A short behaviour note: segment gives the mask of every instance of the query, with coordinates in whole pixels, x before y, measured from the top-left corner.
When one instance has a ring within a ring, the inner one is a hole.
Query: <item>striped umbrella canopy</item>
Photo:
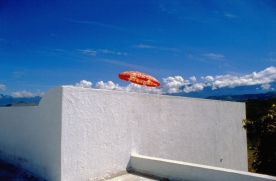
[[[150,75],[148,75],[148,74],[136,71],[126,71],[121,73],[120,74],[119,72],[118,77],[123,80],[132,82],[132,83],[140,85],[144,85],[148,87],[156,87],[160,86],[160,82],[156,79]]]

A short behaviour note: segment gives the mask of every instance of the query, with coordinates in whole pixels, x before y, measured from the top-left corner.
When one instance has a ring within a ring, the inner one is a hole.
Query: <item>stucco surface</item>
[[[132,169],[137,172],[147,174],[156,175],[169,178],[169,179],[178,180],[201,181],[275,181],[276,177],[248,172],[229,169],[210,166],[203,165],[177,161],[157,158],[134,154],[131,158],[130,164]]]
[[[137,153],[143,155],[219,167],[245,171],[247,170],[246,134],[242,127],[242,119],[245,118],[245,107],[244,103],[239,103],[209,100],[167,96],[115,91],[100,90],[70,87],[63,87],[62,102],[61,160],[61,180],[83,180],[98,177],[106,174],[120,171],[125,169],[129,163],[131,153]]]
[[[130,164],[130,155],[135,153],[147,156],[187,162],[246,171],[247,167],[246,138],[245,130],[242,129],[242,120],[245,116],[245,105],[241,103],[228,102],[157,95],[126,92],[101,90],[65,86],[52,88],[45,94],[37,107],[6,107],[0,108],[0,157],[32,172],[50,181],[66,181],[87,180],[100,177],[125,170]]]
[[[38,106],[22,107],[0,107],[0,157],[5,160],[36,174],[47,180],[60,180],[60,167],[61,127],[61,106],[62,88],[58,87],[50,90],[44,95]]]

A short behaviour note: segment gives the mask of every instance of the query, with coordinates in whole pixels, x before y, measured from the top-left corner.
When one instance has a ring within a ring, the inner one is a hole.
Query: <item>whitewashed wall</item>
[[[62,88],[58,87],[50,90],[44,95],[39,105],[40,106],[20,107],[0,107],[0,158],[24,168],[50,181],[53,180],[60,180],[60,176],[61,166],[60,162],[61,160],[60,156],[61,144],[61,106]]]
[[[62,107],[61,164],[61,180],[72,181],[89,179],[120,171],[126,168],[130,158],[131,153],[133,153],[160,158],[233,169],[243,171],[247,171],[246,134],[242,127],[242,119],[245,118],[245,107],[244,103],[239,103],[179,97],[135,93],[115,91],[100,90],[70,87],[63,87]]]
[[[246,171],[247,167],[246,138],[245,130],[242,129],[242,120],[245,116],[245,104],[239,103],[218,101],[136,93],[89,89],[65,86],[53,88],[46,93],[37,107],[12,107],[0,108],[0,157],[19,165],[33,172],[50,181],[70,181],[85,180],[124,170],[128,166],[131,153],[160,158],[187,162]]]
[[[262,174],[258,174],[250,172],[245,171],[241,171],[223,168],[211,166],[202,165],[191,163],[170,160],[151,157],[141,155],[133,154],[131,157],[130,166],[131,164],[131,172],[137,173],[141,173],[147,175],[153,175],[165,178],[169,178],[171,180],[199,181],[275,181],[276,177],[271,176]]]

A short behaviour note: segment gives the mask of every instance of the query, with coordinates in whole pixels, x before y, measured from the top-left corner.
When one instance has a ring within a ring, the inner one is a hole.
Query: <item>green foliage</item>
[[[276,98],[271,99],[265,100],[255,99],[247,100],[246,103],[246,118],[252,120],[256,120],[263,116],[267,114],[272,105],[272,104],[276,104]]]
[[[254,151],[254,159],[255,159],[252,165],[253,171],[260,173],[272,175],[276,175],[276,104],[273,104],[267,114],[262,116],[257,119],[252,117],[254,119],[250,119],[248,118],[243,120],[244,124],[243,128],[247,130],[247,131],[250,136],[249,140],[254,138],[254,144],[255,142],[257,149],[255,153]],[[261,114],[258,111],[257,114]]]

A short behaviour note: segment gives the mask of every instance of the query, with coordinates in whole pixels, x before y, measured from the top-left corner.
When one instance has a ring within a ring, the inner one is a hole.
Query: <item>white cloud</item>
[[[44,93],[38,90],[36,90],[38,91],[34,93],[23,90],[22,91],[14,92],[12,92],[12,97],[17,98],[28,97],[28,98],[32,97],[36,97],[37,96],[41,97],[45,94]]]
[[[203,90],[206,87],[212,87],[212,90],[216,90],[215,89],[227,87],[232,88],[239,86],[261,85],[262,89],[267,89],[271,88],[269,83],[276,81],[276,68],[274,67],[269,67],[262,71],[258,72],[254,72],[251,74],[243,76],[226,75],[212,76],[201,77],[201,79],[206,83],[200,83],[192,84],[191,85],[189,81],[184,81],[183,77],[178,76],[177,75],[178,79],[174,79],[173,77],[169,77],[165,79],[163,79],[165,84],[162,88],[162,92],[165,93],[176,93],[181,92],[181,87],[184,86],[184,87],[183,91],[187,93],[192,92]]]
[[[134,48],[143,49],[153,49],[157,50],[172,51],[180,51],[178,49],[174,48],[167,47],[153,46],[141,44],[137,46],[133,46]]]
[[[108,54],[109,53],[114,54],[115,52],[107,50],[108,49],[101,50],[101,49],[97,51]]]
[[[207,54],[203,54],[203,56],[204,56],[211,59],[220,59],[224,58],[224,55],[220,54],[208,53]]]
[[[90,81],[83,80],[81,81],[78,83],[77,82],[75,86],[77,87],[90,88],[91,88],[92,84]]]
[[[276,80],[276,68],[274,67],[270,67],[260,72],[254,72],[251,74],[243,76],[238,77],[240,76],[224,75],[216,76],[214,81],[212,84],[212,88],[215,89],[219,88],[228,87],[233,88],[239,86],[245,86],[252,85],[267,84],[273,82]]]
[[[143,93],[158,94],[162,94],[162,92],[160,88],[149,88],[151,87],[142,86],[135,84],[132,83],[127,86],[125,88],[126,91],[135,92]]]
[[[2,90],[6,90],[6,86],[2,84],[0,84],[0,89]]]
[[[127,53],[117,52],[112,51],[105,49],[101,50],[103,49],[100,49],[96,52],[101,53],[99,52],[106,54],[112,54],[123,55],[127,55]]]
[[[101,81],[95,84],[95,88],[100,89],[114,90],[134,92],[148,93],[157,94],[168,94],[184,92],[186,93],[200,91],[207,87],[212,87],[212,91],[213,90],[226,87],[233,88],[238,86],[261,85],[262,89],[272,89],[269,83],[276,81],[276,67],[271,67],[259,72],[254,72],[250,74],[243,76],[228,75],[208,76],[202,76],[201,79],[202,82],[196,83],[196,77],[191,75],[190,80],[192,81],[186,80],[180,76],[178,76],[163,78],[163,82],[160,87],[152,88],[147,87],[138,85],[131,83],[128,85],[123,87],[118,84],[116,84],[111,81],[105,82]],[[77,82],[76,86],[81,87],[91,88],[92,83],[88,81],[83,80],[78,83]]]
[[[206,76],[204,79],[205,81],[210,82],[214,81],[214,78],[211,76]]]
[[[193,76],[189,78],[191,79],[190,80],[194,82],[196,82],[196,78],[197,77]]]
[[[97,83],[96,84],[95,88],[99,89],[114,90],[125,91],[132,92],[149,93],[156,94],[160,94],[162,93],[160,89],[158,88],[151,88],[144,86],[142,86],[131,83],[128,85],[124,87],[117,85],[119,84],[115,84],[111,81],[107,81],[109,82],[105,83],[102,81],[101,81]]]
[[[198,84],[194,84],[190,86],[185,86],[184,90],[182,90],[186,93],[199,91],[204,89],[205,85],[206,84],[200,83],[196,83]]]
[[[97,51],[89,49],[81,50],[77,49],[78,51],[84,54],[89,54],[95,56],[97,53]]]
[[[85,49],[83,50],[77,49],[80,53],[85,54],[89,54],[95,56],[100,53],[107,54],[112,54],[121,55],[125,55],[126,57],[127,53],[117,52],[116,52],[105,49],[100,49],[96,51],[96,50],[89,49]]]
[[[180,87],[187,85],[188,85],[190,84],[189,80],[185,80],[180,76],[174,76],[176,77],[171,77],[163,78],[163,80],[164,84],[162,88],[162,92],[167,93],[174,93],[183,92],[180,89]]]
[[[120,55],[125,55],[126,57],[127,53],[118,52],[115,54]]]
[[[103,81],[99,81],[101,82],[96,83],[95,88],[100,89],[115,90],[124,90],[124,87],[119,86],[118,84],[115,84],[111,81],[106,82],[108,83],[104,83]]]
[[[269,84],[264,84],[262,85],[261,86],[263,90],[267,90],[272,86]]]

